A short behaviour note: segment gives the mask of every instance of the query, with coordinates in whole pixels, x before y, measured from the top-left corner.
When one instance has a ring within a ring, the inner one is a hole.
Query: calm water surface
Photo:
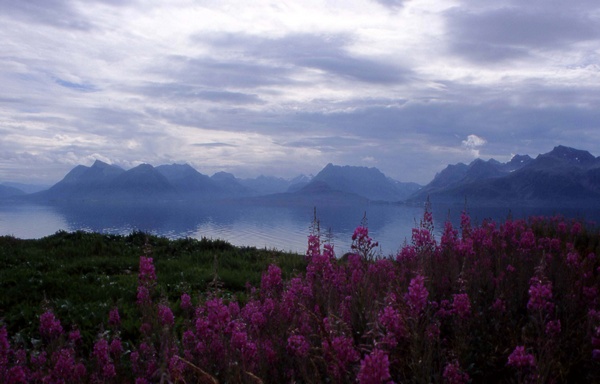
[[[304,253],[314,216],[314,206],[276,206],[240,204],[234,203],[190,206],[186,205],[154,205],[150,206],[112,205],[56,205],[12,204],[0,203],[0,235],[12,235],[19,238],[39,238],[53,234],[60,230],[71,231],[80,230],[116,234],[128,234],[134,231],[142,231],[170,238],[181,238],[185,237],[223,239],[240,246],[252,246]],[[316,207],[322,233],[328,233],[339,256],[350,250],[353,229],[359,225],[366,214],[370,235],[381,244],[381,250],[384,255],[394,254],[411,235],[411,231],[422,217],[423,208],[398,205],[384,205],[372,204],[363,206],[345,205]],[[515,218],[542,215],[562,214],[569,217],[598,220],[600,213],[583,210],[558,211],[551,209],[520,209],[496,208],[474,209],[470,208],[470,212],[473,222],[477,223],[484,219],[505,220],[509,213]],[[455,226],[459,223],[461,207],[433,207],[435,229],[440,230],[449,217]]]

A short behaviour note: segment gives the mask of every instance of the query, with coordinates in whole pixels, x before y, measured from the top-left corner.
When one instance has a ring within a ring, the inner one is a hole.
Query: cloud
[[[56,181],[70,169],[66,165],[100,156],[124,167],[140,163],[190,162],[202,169],[223,170],[246,176],[274,171],[287,177],[300,173],[316,173],[326,163],[361,165],[376,159],[377,167],[396,180],[427,182],[448,163],[471,161],[474,155],[508,160],[511,153],[544,153],[558,143],[590,150],[600,146],[600,66],[600,4],[595,0],[562,1],[472,0],[414,2],[397,0],[347,1],[342,8],[321,2],[275,4],[260,0],[253,2],[167,2],[47,0],[17,1],[0,0],[0,48],[0,80],[4,96],[0,96],[0,179],[24,178],[36,163],[47,181]]]
[[[0,7],[3,13],[12,17],[62,29],[87,30],[92,29],[92,23],[79,13],[71,1],[63,0],[40,0],[22,1],[0,0]]]
[[[208,43],[214,51],[233,52],[245,59],[254,58],[259,62],[266,62],[269,66],[269,72],[273,78],[277,78],[277,72],[292,75],[292,71],[286,71],[291,65],[297,69],[316,69],[322,71],[326,74],[368,83],[385,84],[404,83],[410,80],[412,73],[409,69],[381,60],[367,57],[361,57],[350,53],[348,49],[354,40],[353,36],[347,33],[327,34],[301,33],[293,33],[275,38],[268,38],[242,34],[215,34],[208,36],[198,35],[193,38],[196,43]],[[249,73],[243,68],[244,62],[238,60],[236,65],[231,67],[232,72],[236,72],[237,64],[242,72]],[[259,78],[262,72],[258,70]]]
[[[466,147],[472,149],[483,145],[487,143],[485,139],[473,134],[469,135],[468,135],[467,139],[462,141],[462,144]]]
[[[546,3],[534,2],[528,6],[517,6],[495,1],[491,6],[482,8],[456,7],[445,12],[447,35],[451,51],[471,61],[478,63],[491,63],[529,57],[540,51],[572,50],[571,45],[588,41],[596,41],[600,39],[600,19],[597,5],[595,6],[596,12],[589,12],[593,8],[561,7],[557,3],[550,6]]]
[[[215,148],[229,147],[233,148],[237,147],[236,145],[228,144],[229,143],[215,142],[212,142],[208,143],[195,143],[191,145],[198,147]]]
[[[230,91],[202,86],[200,81],[198,86],[189,85],[171,81],[167,83],[148,83],[130,90],[158,99],[167,100],[203,100],[218,103],[223,102],[232,105],[257,104],[263,104],[264,102],[258,94]]]
[[[92,92],[97,90],[95,86],[88,84],[82,83],[78,83],[67,81],[56,77],[55,82],[59,85],[76,91],[85,92]]]
[[[467,139],[462,141],[462,146],[466,148],[472,155],[472,156],[477,158],[480,157],[480,150],[477,148],[486,144],[488,142],[483,138],[473,134],[471,134],[467,136]]]
[[[393,9],[401,8],[405,3],[409,1],[410,0],[373,0],[380,4],[386,7]]]

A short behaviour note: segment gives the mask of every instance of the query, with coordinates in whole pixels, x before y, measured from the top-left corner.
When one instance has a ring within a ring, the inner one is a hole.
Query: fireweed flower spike
[[[527,306],[528,309],[532,311],[541,311],[552,312],[554,308],[554,304],[551,302],[552,298],[552,283],[548,282],[544,284],[541,279],[537,278],[531,278],[531,284],[529,290],[529,300]]]
[[[139,273],[138,277],[140,284],[148,285],[154,283],[156,280],[156,276],[155,269],[153,263],[153,258],[150,257],[140,256]]]
[[[388,355],[379,349],[375,349],[361,361],[360,370],[357,377],[359,384],[380,384],[384,383],[389,384],[393,383],[391,380],[391,376],[389,371],[390,365]]]
[[[534,355],[527,353],[524,346],[517,346],[514,350],[509,356],[507,365],[517,368],[535,368],[536,365]]]
[[[444,383],[451,384],[464,384],[468,383],[470,379],[469,375],[461,370],[457,360],[446,365],[444,369],[443,374]]]
[[[162,326],[167,326],[172,327],[174,324],[174,316],[170,308],[166,305],[160,304],[158,307],[158,315],[159,321]]]
[[[39,329],[42,336],[52,339],[57,337],[63,334],[63,329],[60,322],[51,311],[47,311],[40,316],[40,327]]]
[[[187,311],[192,310],[193,306],[192,304],[192,300],[189,294],[185,293],[184,292],[181,296],[181,302],[180,306],[182,310]]]
[[[406,302],[411,310],[411,314],[414,316],[418,316],[426,307],[429,294],[424,284],[425,278],[421,275],[417,275],[409,282],[408,292],[405,297]]]

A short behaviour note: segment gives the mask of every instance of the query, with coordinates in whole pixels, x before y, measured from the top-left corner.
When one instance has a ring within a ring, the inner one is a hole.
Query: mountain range
[[[600,159],[585,151],[558,145],[551,151],[533,158],[527,155],[515,155],[507,164],[498,161],[477,159],[468,164],[461,163],[449,165],[435,176],[429,184],[422,186],[415,183],[399,182],[386,176],[376,168],[327,164],[315,177],[302,175],[292,179],[262,176],[252,179],[240,179],[229,173],[219,172],[211,176],[202,174],[188,164],[176,164],[155,166],[143,164],[128,170],[98,160],[91,166],[77,165],[60,181],[46,190],[28,194],[12,186],[0,184],[0,198],[25,199],[39,201],[169,201],[201,202],[228,199],[249,199],[253,201],[281,204],[318,201],[333,204],[340,201],[383,202],[403,202],[409,204],[420,204],[429,198],[434,203],[465,203],[484,205],[600,205]]]
[[[60,181],[46,190],[27,195],[28,199],[39,201],[205,201],[228,199],[266,197],[273,200],[299,201],[307,198],[322,197],[326,196],[331,199],[358,198],[370,201],[375,200],[397,201],[402,200],[421,187],[414,183],[402,183],[388,178],[376,168],[357,167],[328,165],[314,177],[302,175],[289,180],[281,178],[262,176],[252,179],[238,179],[232,174],[220,171],[211,176],[202,174],[186,163],[155,166],[143,164],[128,170],[98,160],[91,166],[77,165]],[[7,190],[6,196],[23,195],[21,191],[14,189]]]
[[[600,157],[595,157],[588,152],[563,146],[557,146],[551,151],[533,158],[527,155],[516,155],[507,163],[502,163],[492,159],[485,161],[477,159],[467,165],[462,163],[450,165],[436,175],[432,181],[406,200],[410,203],[419,203],[429,198],[432,202],[447,203],[466,202],[481,205],[500,205],[563,206],[588,204],[596,206],[600,204]]]

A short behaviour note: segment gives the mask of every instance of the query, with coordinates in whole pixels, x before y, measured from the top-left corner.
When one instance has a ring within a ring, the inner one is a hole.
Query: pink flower
[[[39,330],[42,335],[49,338],[54,338],[59,336],[63,333],[63,329],[59,321],[51,311],[47,311],[40,316],[40,326]]]
[[[53,353],[52,358],[54,365],[50,375],[45,378],[48,382],[78,382],[84,378],[79,376],[80,373],[85,374],[85,368],[83,372],[75,361],[74,356],[74,351],[69,348],[64,348],[58,350]]]
[[[183,293],[181,296],[181,303],[180,305],[181,309],[187,311],[192,309],[193,305],[192,306],[192,301],[190,295],[186,293]]]
[[[443,378],[445,383],[452,384],[463,384],[468,383],[470,379],[469,375],[461,370],[458,361],[455,361],[451,363],[447,363],[444,369],[443,374]]]
[[[308,240],[308,248],[306,254],[307,258],[309,259],[320,254],[320,239],[318,235],[309,235]]]
[[[137,304],[140,305],[147,305],[151,303],[150,295],[150,291],[149,290],[146,286],[142,285],[138,285],[137,292]]]
[[[161,304],[158,307],[158,317],[161,325],[166,326],[173,326],[174,324],[174,316],[171,310],[168,306]]]
[[[426,288],[424,284],[424,277],[421,275],[417,275],[410,281],[408,289],[408,293],[406,294],[405,298],[412,312],[413,316],[419,315],[425,308],[427,304],[427,300],[429,293]]]
[[[297,356],[303,358],[307,357],[310,349],[310,345],[304,336],[300,335],[293,335],[288,338],[287,343],[287,351],[292,355]]]
[[[153,258],[149,257],[140,256],[139,273],[138,277],[140,284],[151,284],[156,281],[156,276],[155,269],[153,263]]]
[[[111,341],[109,349],[111,354],[115,360],[119,359],[123,353],[123,349],[121,341],[119,338],[116,338]]]
[[[9,353],[11,348],[8,338],[7,328],[4,326],[0,330],[0,379],[3,375],[8,366]]]
[[[554,304],[549,300],[552,300],[552,283],[550,282],[542,285],[542,281],[537,278],[533,278],[529,290],[529,294],[530,298],[527,305],[527,309],[534,311],[540,310],[540,311],[544,310],[550,312],[554,309]]]
[[[282,271],[278,266],[270,264],[266,273],[263,273],[261,281],[261,291],[268,293],[278,292],[282,289],[283,285],[282,278]]]
[[[398,340],[406,336],[407,332],[405,327],[403,321],[402,317],[399,311],[395,309],[390,306],[386,306],[379,315],[379,323],[384,326],[388,334],[386,338],[386,341],[391,343],[393,347],[397,344]]]
[[[80,343],[82,339],[81,334],[79,330],[75,329],[69,333],[69,341],[75,345]]]
[[[375,257],[373,250],[379,246],[378,242],[374,242],[372,238],[369,236],[369,232],[367,226],[358,226],[355,230],[352,236],[352,241],[351,249],[363,258],[366,259],[371,259]]]
[[[109,354],[109,346],[108,342],[104,339],[99,339],[95,344],[93,350],[93,354],[97,361],[99,366],[102,370],[102,374],[105,379],[115,377],[116,373],[115,369]]]
[[[329,362],[329,368],[336,379],[339,380],[346,374],[348,365],[351,363],[355,362],[361,357],[354,347],[353,341],[351,338],[343,336],[337,336],[332,339],[330,344],[328,340],[323,340],[322,345],[326,358]]]
[[[186,365],[177,355],[173,355],[169,361],[169,372],[171,377],[174,382],[185,382],[183,377],[183,373],[186,367]]]
[[[573,250],[567,254],[566,262],[567,264],[568,265],[574,268],[577,268],[579,265],[579,254],[574,250]]]
[[[509,356],[507,365],[518,368],[532,368],[536,366],[535,359],[533,355],[527,353],[524,346],[517,346],[513,352]]]
[[[387,383],[391,382],[391,376],[389,371],[390,363],[387,354],[378,349],[375,349],[361,361],[360,370],[357,376],[358,382],[362,384],[374,384]]]
[[[471,305],[469,297],[466,293],[460,294],[453,294],[453,309],[456,314],[462,319],[466,319],[470,315],[471,311]]]
[[[13,384],[26,384],[30,382],[27,378],[27,369],[22,366],[14,366],[8,370],[7,381],[8,383]]]

